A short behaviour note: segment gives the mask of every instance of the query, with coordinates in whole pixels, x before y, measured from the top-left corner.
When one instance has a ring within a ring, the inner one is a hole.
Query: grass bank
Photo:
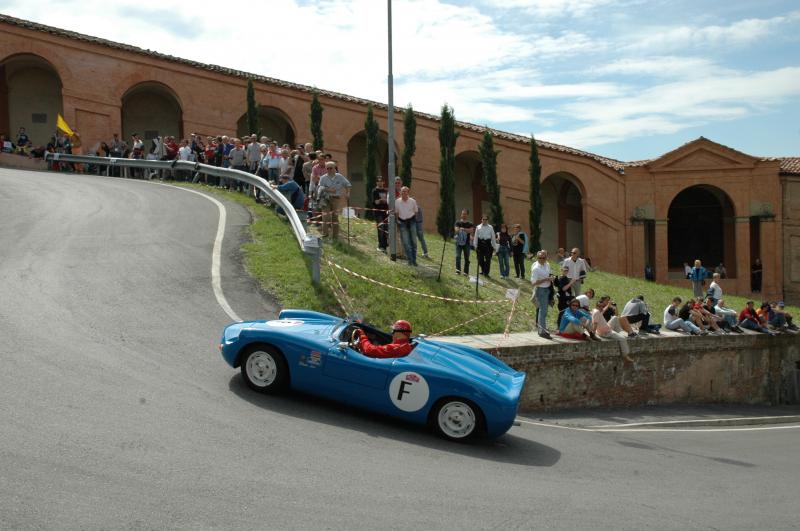
[[[244,246],[246,267],[266,291],[274,295],[284,308],[306,308],[335,314],[360,313],[370,323],[387,329],[396,318],[411,320],[416,333],[436,334],[447,330],[447,335],[481,334],[503,332],[508,325],[510,331],[530,331],[533,327],[534,308],[530,300],[530,282],[513,279],[501,280],[496,258],[492,266],[492,277],[477,289],[465,276],[454,274],[454,246],[449,241],[444,248],[444,263],[440,282],[437,278],[443,243],[438,235],[426,234],[430,258],[419,258],[417,268],[407,266],[404,260],[393,262],[384,254],[377,251],[376,231],[373,222],[356,219],[350,220],[348,245],[347,238],[347,222],[343,218],[339,242],[325,239],[321,286],[312,286],[308,263],[286,221],[267,208],[240,194],[213,190],[245,206],[253,213],[252,241]],[[691,288],[678,288],[600,271],[589,272],[583,289],[594,288],[598,296],[608,294],[620,305],[638,294],[644,295],[656,322],[660,322],[663,311],[676,294],[685,299],[692,296]],[[417,292],[469,302],[445,301],[407,293],[372,283],[327,265],[327,260],[376,281]],[[507,289],[520,289],[520,296],[509,324],[511,304],[506,298]],[[745,305],[747,298],[725,295],[727,304],[738,311]],[[556,311],[549,311],[550,326],[554,328]],[[472,273],[478,268],[474,253],[471,262]],[[790,313],[800,316],[800,308],[788,307]],[[474,303],[480,301],[505,301],[490,304]],[[526,271],[530,271],[531,261],[526,259]]]

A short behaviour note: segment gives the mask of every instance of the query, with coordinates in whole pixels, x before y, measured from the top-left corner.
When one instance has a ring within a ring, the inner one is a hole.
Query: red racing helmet
[[[402,320],[398,320],[393,324],[392,331],[395,332],[400,332],[411,333],[412,329],[411,325],[408,321]]]

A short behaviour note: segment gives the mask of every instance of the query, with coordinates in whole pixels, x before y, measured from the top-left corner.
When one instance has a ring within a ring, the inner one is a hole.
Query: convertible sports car
[[[355,329],[362,329],[374,345],[391,343],[390,335],[357,321],[305,310],[283,310],[277,320],[253,321],[230,324],[224,330],[219,349],[225,361],[233,367],[240,367],[244,382],[255,391],[269,393],[291,388],[418,423],[429,423],[444,439],[465,440],[480,434],[495,438],[503,434],[513,425],[525,374],[514,370],[488,353],[466,346],[428,340],[423,337],[413,338],[414,348],[408,356],[400,358],[378,359],[365,356],[353,348]]]

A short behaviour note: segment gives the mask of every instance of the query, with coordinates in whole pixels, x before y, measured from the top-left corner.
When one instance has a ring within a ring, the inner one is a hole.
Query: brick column
[[[737,217],[735,220],[735,230],[736,262],[737,272],[735,288],[736,294],[745,294],[750,293],[750,232],[749,217]],[[764,259],[762,256],[762,263]]]
[[[656,262],[654,266],[656,269],[656,281],[664,284],[668,283],[668,223],[665,218],[660,220],[655,220],[655,250]]]

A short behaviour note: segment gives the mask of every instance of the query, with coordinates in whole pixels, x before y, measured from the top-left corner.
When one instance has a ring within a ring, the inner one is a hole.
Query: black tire
[[[457,442],[465,442],[473,440],[484,433],[484,419],[482,411],[471,401],[457,397],[448,397],[438,401],[432,410],[430,417],[430,422],[436,434],[447,440]]]
[[[285,359],[280,351],[270,345],[252,345],[241,355],[241,375],[247,386],[255,391],[268,394],[283,391],[287,388],[289,381],[289,370]]]

